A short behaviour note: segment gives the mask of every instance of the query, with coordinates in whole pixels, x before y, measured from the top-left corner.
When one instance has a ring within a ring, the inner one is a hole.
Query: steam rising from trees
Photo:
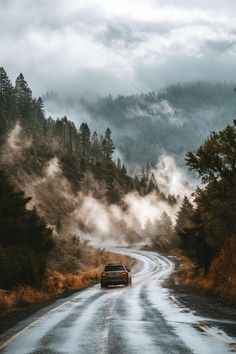
[[[60,228],[60,236],[67,237],[74,235],[87,238],[100,245],[125,244],[132,242],[151,243],[151,231],[147,229],[148,224],[152,225],[159,220],[164,212],[171,216],[172,221],[175,222],[175,214],[181,199],[177,204],[171,205],[167,200],[163,200],[155,191],[143,196],[134,191],[123,196],[121,204],[110,204],[104,199],[96,197],[96,187],[94,179],[88,176],[87,182],[90,186],[89,190],[85,183],[80,192],[74,192],[69,182],[63,173],[59,159],[55,156],[43,165],[41,178],[30,168],[26,169],[23,162],[25,154],[30,147],[22,132],[18,122],[9,135],[4,146],[4,153],[2,162],[10,173],[14,168],[14,174],[11,174],[11,178],[18,187],[25,191],[26,195],[32,197],[27,208],[35,208],[45,220],[54,230],[54,236]],[[161,189],[166,195],[173,192],[182,195],[190,192],[191,186],[183,170],[177,167],[173,158],[167,156],[163,156],[154,172]],[[4,156],[10,157],[7,161]]]
[[[122,95],[92,98],[89,94],[84,97],[64,94],[48,93],[44,98],[45,104],[48,114],[55,118],[66,114],[79,126],[85,120],[99,133],[109,126],[113,133],[113,138],[117,149],[117,153],[127,165],[130,172],[137,172],[138,167],[149,160],[153,168],[161,155],[173,156],[179,166],[185,166],[184,159],[187,152],[196,149],[211,131],[216,131],[228,124],[235,118],[236,104],[234,89],[235,84],[229,83],[194,82],[187,84],[177,84],[169,86],[158,92],[152,92],[129,96]]]

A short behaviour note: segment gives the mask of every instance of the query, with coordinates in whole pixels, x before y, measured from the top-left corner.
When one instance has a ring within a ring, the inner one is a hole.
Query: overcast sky
[[[236,0],[101,0],[0,0],[0,66],[3,66],[13,80],[22,71],[36,96],[51,89],[61,92],[80,94],[90,92],[102,95],[138,93],[158,89],[168,84],[180,81],[205,79],[236,81]]]

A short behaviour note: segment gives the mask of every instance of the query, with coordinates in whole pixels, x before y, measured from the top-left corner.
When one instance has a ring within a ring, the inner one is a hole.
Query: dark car
[[[130,270],[126,268],[127,267],[122,264],[109,264],[105,266],[104,270],[101,275],[101,288],[104,288],[110,285],[120,285],[131,286],[132,282],[130,272]]]

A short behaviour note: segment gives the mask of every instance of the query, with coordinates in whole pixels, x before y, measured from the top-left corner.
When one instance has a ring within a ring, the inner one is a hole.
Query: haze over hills
[[[236,39],[236,0],[109,0],[42,0],[34,2],[27,0],[1,0],[0,37],[1,41],[0,62],[0,351],[6,354],[35,353],[114,353],[164,353],[225,354],[236,349],[236,313],[226,302],[236,302]],[[117,273],[118,278],[109,277],[104,266],[111,263],[120,263],[127,266]],[[130,286],[126,289],[102,289],[112,281]],[[101,290],[97,285],[84,289],[100,280]],[[80,295],[70,292],[85,289]],[[129,269],[133,278],[133,288],[130,280]],[[62,298],[52,302],[54,296]]]
[[[101,131],[109,125],[113,132],[113,137],[119,154],[126,163],[128,162],[131,171],[141,165],[146,163],[148,159],[153,167],[157,162],[159,157],[164,154],[174,156],[179,165],[185,165],[184,158],[187,152],[196,149],[203,140],[208,136],[210,132],[219,130],[232,122],[236,115],[236,97],[233,83],[200,81],[181,84],[174,84],[159,92],[144,93],[139,95],[126,96],[120,95],[116,97],[109,96],[105,97],[82,97],[74,95],[74,97],[59,96],[54,92],[49,92],[43,97],[47,113],[54,117],[68,115],[77,126],[86,119],[96,130]]]

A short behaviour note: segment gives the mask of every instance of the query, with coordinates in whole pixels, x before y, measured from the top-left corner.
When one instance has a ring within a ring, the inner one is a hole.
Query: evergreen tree
[[[106,160],[109,161],[112,159],[112,155],[115,149],[111,136],[111,131],[108,127],[105,133],[104,146],[104,152]]]
[[[126,176],[127,174],[127,170],[124,164],[122,164],[121,172],[123,176]]]
[[[35,285],[40,283],[45,273],[47,256],[52,244],[51,230],[47,228],[42,220],[38,216],[35,210],[31,211],[26,209],[27,204],[31,198],[25,198],[22,192],[15,192],[4,172],[0,169],[0,227],[1,231],[0,238],[0,288],[8,288],[16,286],[18,283]]]
[[[195,200],[196,208],[192,217],[190,226],[184,229],[182,237],[182,248],[204,268],[206,273],[211,263],[212,258],[217,256],[224,243],[230,236],[235,235],[236,225],[236,129],[236,125],[228,126],[218,133],[214,132],[206,140],[195,153],[189,152],[186,158],[189,169],[197,172],[205,184],[204,188],[198,188],[195,193]]]
[[[38,138],[40,137],[45,139],[45,138],[47,134],[47,123],[45,118],[44,105],[41,97],[40,97],[36,100],[37,99],[32,99],[32,118],[34,127],[32,127],[34,130],[34,132],[31,131],[33,134],[38,136]]]
[[[12,95],[13,91],[13,86],[5,71],[3,67],[0,67],[0,97],[4,96],[5,97],[11,95]]]
[[[11,82],[6,73],[3,67],[1,67],[0,70],[0,133],[5,133],[7,126],[12,127],[11,121],[15,118],[15,113],[14,115],[15,110],[14,97],[13,87]],[[0,140],[1,142],[1,138],[0,136]]]
[[[32,99],[32,92],[28,85],[28,84],[24,78],[23,74],[21,72],[20,74],[17,78],[15,84],[15,91],[18,101],[23,101],[30,102]]]
[[[32,104],[32,92],[29,87],[25,79],[24,78],[23,74],[21,74],[17,77],[15,85],[15,90],[14,88],[16,100],[18,112],[18,119],[21,119],[21,123],[22,123],[24,128],[28,131],[31,129],[30,126],[30,120],[32,120],[32,113],[33,109]]]
[[[194,211],[193,206],[187,197],[188,196],[184,196],[184,198],[179,210],[178,211],[176,217],[176,221],[175,230],[177,234],[181,234],[182,233],[184,229],[186,229],[190,222]]]
[[[89,157],[90,139],[90,130],[87,124],[83,122],[80,127],[79,129],[79,133],[81,141],[82,155],[85,159],[85,157],[87,158]]]
[[[95,160],[93,161],[100,161],[101,159],[101,148],[99,142],[98,135],[96,131],[95,130],[91,138],[91,158]]]

